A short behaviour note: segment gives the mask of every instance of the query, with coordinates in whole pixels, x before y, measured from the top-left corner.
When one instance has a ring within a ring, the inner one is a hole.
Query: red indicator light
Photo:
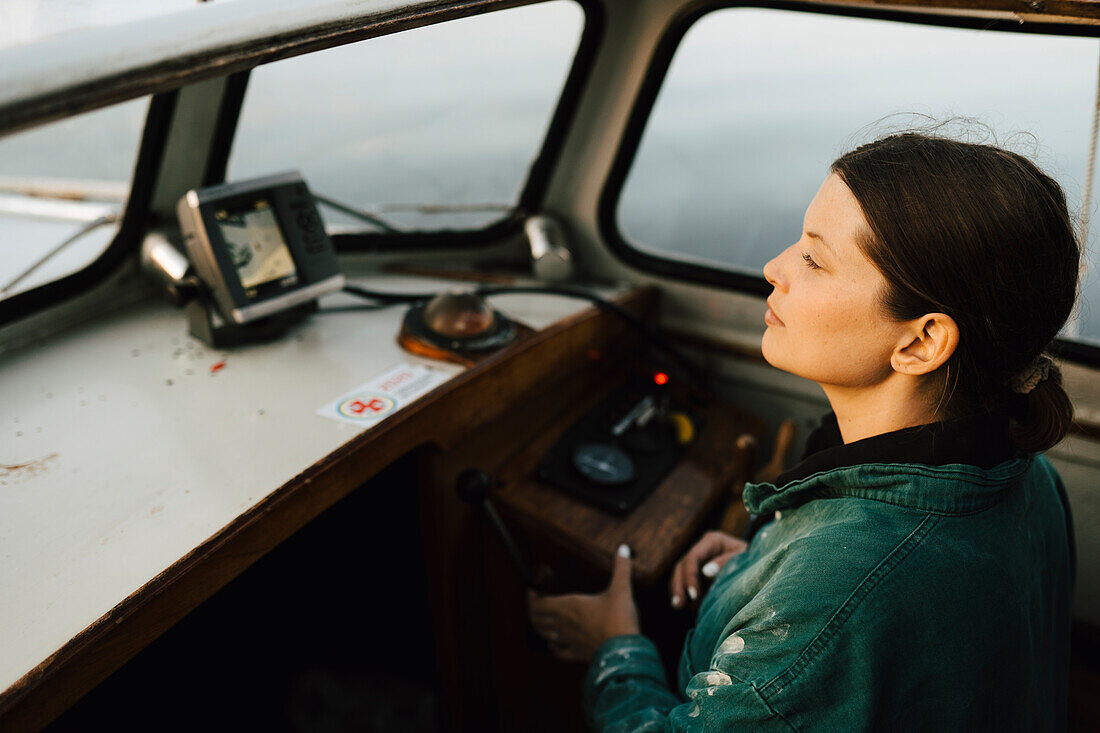
[[[657,385],[663,385],[667,383],[669,379],[667,373],[660,372],[654,375],[654,380]]]

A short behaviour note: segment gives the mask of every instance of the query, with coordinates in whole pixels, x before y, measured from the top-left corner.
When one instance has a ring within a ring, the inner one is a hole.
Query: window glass
[[[95,260],[112,241],[128,194],[149,98],[143,98],[0,138],[0,300],[80,270]]]
[[[680,44],[658,96],[626,180],[616,213],[621,234],[633,246],[649,254],[757,275],[768,260],[799,237],[804,211],[838,154],[889,131],[959,117],[974,118],[995,132],[995,141],[1032,158],[1063,185],[1074,209],[1081,205],[1097,83],[1098,40],[937,27],[887,21],[754,8],[734,8],[709,13],[693,25]],[[1079,317],[1067,326],[1067,335],[1100,345],[1100,287],[1095,233],[1087,241],[1091,262],[1085,276]],[[982,134],[982,127],[959,123],[950,129]]]
[[[292,169],[301,171],[315,193],[370,213],[397,230],[475,229],[500,219],[515,206],[530,166],[539,151],[576,51],[583,25],[583,12],[575,2],[560,0],[447,22],[290,59],[255,69],[251,75],[229,165],[231,181]],[[376,231],[380,228],[322,205],[321,211],[329,228]]]

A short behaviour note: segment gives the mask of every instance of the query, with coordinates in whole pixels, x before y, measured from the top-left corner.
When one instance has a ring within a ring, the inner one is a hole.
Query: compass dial
[[[635,478],[635,463],[625,451],[608,443],[586,442],[580,444],[573,453],[573,465],[585,478],[595,483],[608,487],[625,485]]]

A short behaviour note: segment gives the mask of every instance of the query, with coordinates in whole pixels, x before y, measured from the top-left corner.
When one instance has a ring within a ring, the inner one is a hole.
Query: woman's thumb
[[[610,587],[623,586],[629,588],[631,583],[632,555],[630,547],[626,543],[619,546],[614,559]]]

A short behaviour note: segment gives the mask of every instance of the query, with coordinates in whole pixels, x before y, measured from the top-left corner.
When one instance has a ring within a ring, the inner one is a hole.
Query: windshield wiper
[[[105,225],[118,222],[121,217],[116,213],[110,213],[99,217],[87,223],[72,235],[53,248],[10,281],[0,288],[0,297],[3,297],[17,285],[67,247],[93,230]]]
[[[371,224],[388,233],[401,233],[405,230],[386,218],[383,214],[394,212],[412,212],[429,215],[453,213],[476,213],[492,211],[508,212],[513,209],[514,205],[495,203],[448,204],[385,204],[370,210],[355,207],[335,200],[321,194],[313,193],[314,199],[319,203],[353,217]]]
[[[19,284],[58,254],[90,232],[102,226],[118,222],[121,217],[120,211],[129,191],[128,184],[115,181],[62,179],[7,175],[0,177],[0,215],[9,214],[24,218],[40,219],[62,222],[76,222],[82,225],[78,230],[50,249],[28,267],[0,287],[0,298],[6,296]]]

